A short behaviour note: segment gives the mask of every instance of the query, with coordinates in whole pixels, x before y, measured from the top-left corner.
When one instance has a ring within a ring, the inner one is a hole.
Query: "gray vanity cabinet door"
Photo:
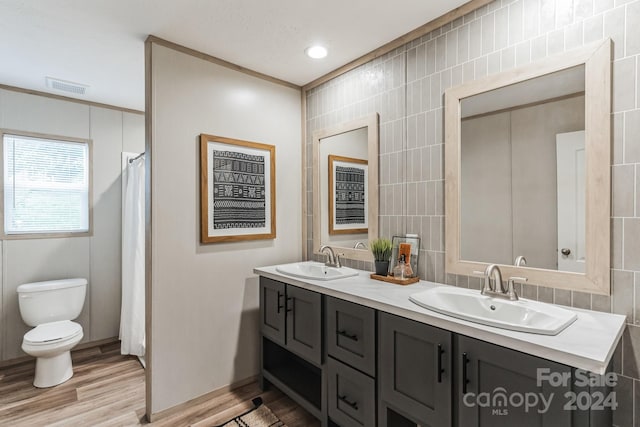
[[[260,277],[260,308],[261,330],[264,336],[283,346],[285,345],[285,321],[286,317],[285,304],[285,284],[265,277]]]
[[[286,308],[287,312],[286,329],[286,344],[287,348],[300,356],[317,365],[322,364],[322,298],[321,294],[292,286],[287,286]]]
[[[375,378],[375,309],[327,296],[326,301],[326,334],[327,350],[328,354]]]
[[[379,312],[379,375],[381,399],[409,416],[420,425],[437,426],[451,426],[451,362],[452,334],[448,331],[385,313]]]
[[[481,341],[458,335],[456,339],[458,360],[455,362],[457,378],[456,391],[457,410],[459,425],[467,427],[481,426],[504,427],[570,427],[572,423],[572,411],[564,410],[563,406],[567,401],[564,394],[571,390],[571,380],[564,386],[551,387],[547,381],[543,381],[539,387],[537,383],[537,369],[546,367],[552,373],[562,375],[571,375],[570,367]],[[541,399],[541,394],[547,400],[552,396],[551,403],[546,411]],[[538,396],[539,401],[538,405],[527,408],[526,399],[535,404],[534,396]],[[524,402],[520,401],[520,396],[524,397]]]
[[[372,427],[376,426],[375,381],[366,375],[332,358],[328,358],[327,368],[328,410],[329,417],[341,427]]]

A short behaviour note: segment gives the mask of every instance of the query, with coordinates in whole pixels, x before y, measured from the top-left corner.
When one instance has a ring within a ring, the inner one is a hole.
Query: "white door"
[[[558,270],[585,273],[585,190],[586,186],[585,177],[585,131],[556,134],[557,168],[558,254]]]

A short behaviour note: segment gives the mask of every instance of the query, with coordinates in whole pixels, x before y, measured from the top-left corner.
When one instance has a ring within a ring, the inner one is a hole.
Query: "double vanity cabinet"
[[[573,381],[539,381],[539,372],[547,372],[555,378],[572,378],[576,368],[491,343],[407,317],[391,304],[387,312],[379,300],[359,297],[357,287],[342,295],[338,281],[321,283],[314,281],[304,282],[272,274],[265,268],[255,270],[260,276],[261,368],[262,387],[276,386],[320,420],[323,426],[359,427],[452,426],[468,427],[481,426],[556,427],[611,426],[611,412],[608,407],[601,410],[566,410],[567,396],[582,393],[589,396],[610,393],[608,387],[590,384],[579,389]],[[408,292],[405,288],[387,284],[371,284],[391,294]],[[349,287],[349,279],[342,279],[342,286]],[[360,278],[360,287],[366,286],[366,279]],[[554,396],[548,403],[540,397]],[[416,306],[416,313],[428,311]]]

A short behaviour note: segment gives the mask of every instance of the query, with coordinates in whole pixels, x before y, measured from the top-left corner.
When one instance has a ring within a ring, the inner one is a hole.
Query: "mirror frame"
[[[377,113],[373,114],[332,127],[319,130],[313,133],[313,156],[312,160],[313,174],[312,178],[313,198],[313,253],[317,255],[322,244],[321,239],[321,206],[319,158],[321,139],[345,133],[354,130],[367,127],[368,161],[368,178],[369,200],[367,204],[368,214],[368,237],[366,243],[368,248],[370,240],[378,237],[379,187],[378,161],[379,157],[378,149],[379,145],[379,117]],[[331,246],[336,252],[341,254],[341,258],[364,261],[374,261],[370,250],[347,248],[348,247]]]
[[[585,273],[579,273],[506,265],[500,265],[505,280],[512,276],[528,278],[528,284],[538,285],[562,289],[583,291],[597,294],[610,295],[610,198],[611,122],[611,40],[608,39],[537,61],[528,65],[492,75],[449,89],[445,91],[445,218],[446,272],[450,274],[473,275],[477,271],[483,271],[489,263],[461,260],[460,255],[460,217],[461,113],[460,101],[465,98],[575,66],[585,64],[585,122],[586,172],[586,225],[585,244],[586,260]]]

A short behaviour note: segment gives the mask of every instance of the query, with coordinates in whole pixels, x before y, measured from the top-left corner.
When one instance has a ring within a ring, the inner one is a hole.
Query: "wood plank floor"
[[[242,413],[249,408],[251,399],[260,395],[268,407],[289,427],[320,427],[320,422],[275,388],[263,393],[255,382],[226,393],[190,409],[153,423],[147,423],[145,416],[145,396],[144,371],[136,357],[119,355],[119,342],[73,352],[74,378],[54,388],[40,389],[33,387],[34,361],[0,369],[0,426],[136,426],[143,425],[164,427],[183,426],[213,426]]]

